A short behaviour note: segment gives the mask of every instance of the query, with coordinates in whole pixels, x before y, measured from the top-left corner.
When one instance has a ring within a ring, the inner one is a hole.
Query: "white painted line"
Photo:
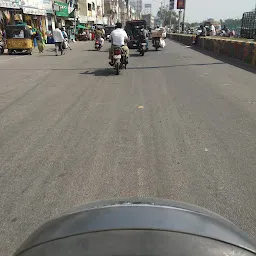
[[[12,58],[1,60],[0,61],[0,62],[4,62],[15,59],[26,57],[26,55],[22,56],[19,56]]]

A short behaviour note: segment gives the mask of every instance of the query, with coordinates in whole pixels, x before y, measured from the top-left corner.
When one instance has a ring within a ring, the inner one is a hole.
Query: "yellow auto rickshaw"
[[[23,24],[19,24],[17,25],[10,25],[6,26],[6,30],[7,44],[8,54],[10,55],[14,53],[21,52],[19,53],[25,52],[28,54],[32,55],[33,44],[32,37],[32,31],[29,27],[29,26]]]

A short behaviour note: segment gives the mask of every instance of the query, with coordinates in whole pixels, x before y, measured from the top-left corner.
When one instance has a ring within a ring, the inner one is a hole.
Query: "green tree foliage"
[[[157,17],[161,20],[164,26],[168,25],[170,24],[170,20],[172,17],[172,24],[177,24],[178,22],[178,16],[176,12],[172,10],[173,11],[169,10],[169,6],[168,5],[164,7],[160,7],[158,13],[157,12]]]
[[[242,20],[240,19],[228,19],[224,20],[221,20],[221,24],[223,25],[227,25],[225,26],[230,29],[241,27]]]

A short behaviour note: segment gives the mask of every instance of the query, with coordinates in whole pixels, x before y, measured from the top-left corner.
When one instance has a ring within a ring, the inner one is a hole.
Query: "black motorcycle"
[[[147,44],[145,40],[144,40],[138,43],[138,49],[137,49],[141,56],[144,56],[144,54],[147,50]]]
[[[153,47],[154,45],[156,52],[160,47],[160,37],[154,37],[156,38],[152,39],[153,43]]]
[[[236,255],[251,256],[256,254],[256,243],[245,233],[228,220],[216,214],[204,209],[195,206],[173,201],[157,199],[135,198],[131,199],[117,199],[105,201],[100,201],[88,204],[64,215],[48,222],[39,228],[23,243],[14,256],[65,256],[98,255],[110,256],[117,255],[121,256],[128,255],[150,256],[155,255],[164,256],[162,255],[205,256]]]
[[[126,70],[127,63],[127,59],[126,54],[123,50],[122,47],[115,47],[114,49],[113,62],[113,66],[116,71],[116,75],[119,75],[120,73],[120,69],[121,69],[125,68]]]

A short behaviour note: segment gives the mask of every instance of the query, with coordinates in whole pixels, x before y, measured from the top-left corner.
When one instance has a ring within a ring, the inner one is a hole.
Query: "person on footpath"
[[[216,30],[214,25],[212,23],[210,26],[210,36],[216,36]]]
[[[63,54],[63,46],[64,38],[61,30],[59,30],[61,29],[57,27],[53,32],[53,36],[55,44],[55,48],[56,56],[58,56],[58,51],[60,51],[62,56]]]

